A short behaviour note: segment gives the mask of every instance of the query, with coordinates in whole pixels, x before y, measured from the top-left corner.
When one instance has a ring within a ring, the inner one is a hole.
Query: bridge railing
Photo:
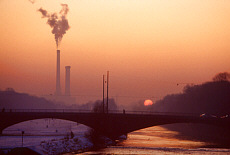
[[[185,113],[169,112],[164,112],[148,111],[131,111],[115,110],[110,110],[109,113],[116,113],[131,114],[136,114],[151,115],[175,115],[173,116],[177,115],[186,116],[184,115],[189,116],[198,116],[201,114],[197,113]]]
[[[93,112],[92,110],[82,109],[2,109],[1,112],[39,112],[56,113],[89,113],[101,113],[99,112]],[[109,110],[109,114],[135,114],[152,115],[175,115],[192,116],[198,116],[201,114],[195,113],[183,113],[169,112],[165,112],[147,111],[139,111],[117,110]]]
[[[92,112],[92,110],[78,109],[2,109],[1,112],[63,112],[67,113],[74,112],[79,112],[88,113]]]

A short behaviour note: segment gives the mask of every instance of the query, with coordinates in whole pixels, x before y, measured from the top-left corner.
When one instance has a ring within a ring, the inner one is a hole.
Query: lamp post
[[[22,148],[23,146],[23,139],[24,131],[20,132],[22,133]]]
[[[105,75],[103,75],[103,114],[104,112],[104,87],[105,79]]]
[[[108,95],[109,81],[109,71],[107,71],[107,105],[106,106],[107,110],[107,114],[108,112],[109,107],[108,109],[108,104],[109,100],[108,102],[109,96]]]

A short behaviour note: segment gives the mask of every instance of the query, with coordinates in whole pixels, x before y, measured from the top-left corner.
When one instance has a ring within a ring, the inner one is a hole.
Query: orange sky
[[[171,93],[181,92],[184,85],[177,86],[176,83],[191,83],[198,84],[210,80],[217,73],[230,70],[230,1],[224,0],[113,0],[38,0],[33,4],[26,0],[0,0],[0,7],[1,12],[0,19],[0,71],[0,89],[11,87],[20,92],[27,92],[32,94],[41,95],[54,93],[55,89],[56,65],[56,47],[54,37],[49,26],[46,21],[37,10],[41,7],[51,12],[59,12],[61,8],[60,4],[65,3],[69,5],[70,11],[67,16],[71,28],[67,32],[64,36],[61,45],[61,81],[62,91],[64,91],[64,66],[71,65],[71,93],[74,95],[91,95],[100,96],[101,92],[102,74],[106,74],[107,69],[110,71],[110,94],[117,97],[118,102],[122,103],[122,96],[156,97],[155,100]],[[77,97],[77,101],[83,101],[93,100],[100,97],[93,98],[84,96],[86,97]],[[139,97],[134,99],[138,101]]]

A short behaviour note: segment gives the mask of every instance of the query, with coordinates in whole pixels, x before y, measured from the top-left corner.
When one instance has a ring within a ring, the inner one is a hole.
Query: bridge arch
[[[82,124],[92,128],[94,123],[93,123],[92,119],[88,118],[89,117],[88,114],[85,118],[85,113],[81,114],[71,113],[33,113],[35,112],[29,113],[10,113],[4,112],[6,113],[0,113],[0,131],[2,134],[2,131],[6,128],[16,124],[32,120],[43,119],[56,119],[70,121]],[[91,117],[93,117],[92,115]]]
[[[80,129],[80,131],[86,131],[90,128],[89,127],[82,124],[81,126],[80,123],[72,121],[61,119],[54,119],[48,118],[44,118],[42,119],[36,119],[20,122],[13,125],[9,126],[4,129],[3,128],[2,134],[12,135],[17,134],[21,134],[22,130],[23,132],[24,130],[25,134],[34,135],[57,135],[57,134],[61,135],[65,135],[68,133],[76,131]]]

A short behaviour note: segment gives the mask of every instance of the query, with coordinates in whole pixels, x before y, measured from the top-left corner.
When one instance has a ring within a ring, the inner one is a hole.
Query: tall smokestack
[[[61,91],[60,78],[60,50],[57,50],[57,65],[56,80],[56,90],[55,94],[57,95],[61,95]]]
[[[66,71],[65,84],[65,94],[66,96],[70,96],[70,70],[71,66],[66,66],[65,69],[66,67]]]

